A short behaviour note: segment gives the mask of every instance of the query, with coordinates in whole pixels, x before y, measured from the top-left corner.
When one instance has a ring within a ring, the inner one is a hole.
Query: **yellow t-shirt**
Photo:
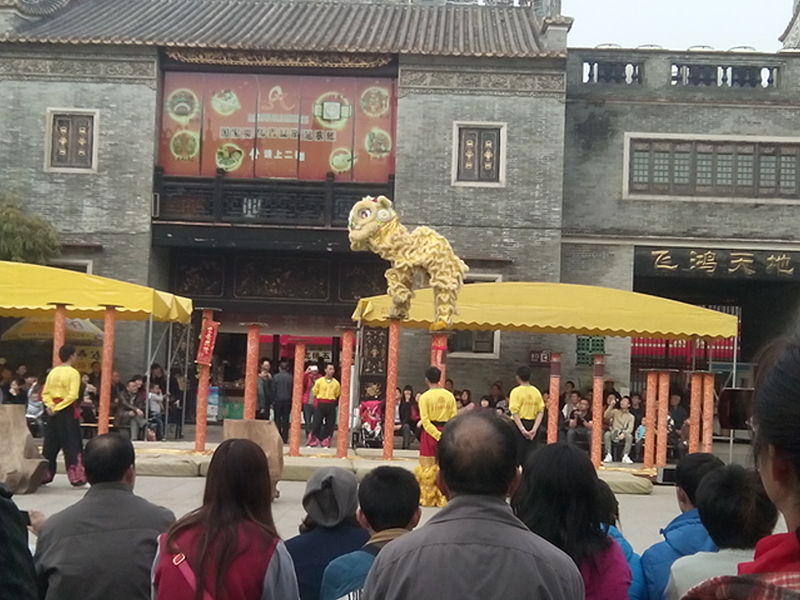
[[[537,388],[531,385],[521,385],[514,388],[510,394],[509,408],[512,415],[517,415],[521,419],[530,420],[534,420],[545,408],[543,397]]]
[[[67,365],[62,365],[52,369],[47,377],[42,394],[42,398],[44,405],[56,412],[64,409],[71,405],[78,399],[81,380],[80,373],[72,367]],[[61,400],[57,403],[53,402],[56,398]]]
[[[457,407],[455,398],[453,394],[444,388],[431,388],[420,396],[419,403],[420,421],[425,431],[432,437],[438,441],[441,437],[441,433],[432,422],[446,422],[453,418],[457,415]]]
[[[327,400],[331,401],[339,399],[340,394],[340,384],[334,377],[327,381],[323,376],[322,378],[317,379],[312,389],[313,397],[319,400]]]

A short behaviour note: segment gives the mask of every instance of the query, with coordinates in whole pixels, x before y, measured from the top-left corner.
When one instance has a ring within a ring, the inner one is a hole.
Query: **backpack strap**
[[[361,550],[370,554],[373,556],[377,556],[380,551],[385,544],[378,544],[372,543],[374,544],[368,544],[362,547]]]
[[[197,587],[197,582],[195,574],[191,567],[186,560],[186,556],[182,553],[177,553],[172,560],[172,564],[177,567],[179,571],[191,589],[193,593],[196,593]],[[205,589],[203,592],[203,600],[213,600],[213,598]]]

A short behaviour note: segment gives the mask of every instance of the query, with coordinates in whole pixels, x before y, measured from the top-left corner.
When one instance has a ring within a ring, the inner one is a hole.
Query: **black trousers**
[[[336,403],[326,402],[319,401],[315,411],[312,433],[318,440],[323,440],[332,436],[335,427],[336,411],[337,407]]]
[[[275,423],[284,442],[284,443],[288,443],[289,435],[289,428],[291,412],[291,402],[275,402],[273,406]]]
[[[518,464],[524,466],[527,459],[535,450],[538,444],[538,440],[535,437],[532,441],[526,438],[518,431],[518,435],[517,458]],[[536,420],[520,419],[522,424],[528,431],[532,430]]]
[[[48,417],[43,446],[43,456],[48,462],[49,473],[45,478],[45,482],[52,481],[56,473],[56,461],[59,451],[63,451],[68,479],[72,485],[84,485],[86,481],[82,459],[82,443],[79,417],[75,416],[75,406],[70,406]]]

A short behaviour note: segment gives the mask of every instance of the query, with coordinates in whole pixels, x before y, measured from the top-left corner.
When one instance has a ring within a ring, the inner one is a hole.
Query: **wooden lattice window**
[[[52,112],[50,120],[50,140],[48,161],[47,165],[53,169],[93,170],[95,166],[95,113],[82,113]]]
[[[457,182],[475,182],[496,183],[500,182],[501,152],[501,127],[458,126],[458,145]]]

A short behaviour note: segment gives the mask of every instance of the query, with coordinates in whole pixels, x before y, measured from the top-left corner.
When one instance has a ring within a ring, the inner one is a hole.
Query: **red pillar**
[[[301,419],[303,399],[303,381],[306,346],[305,342],[298,342],[295,347],[292,402],[290,422],[289,449],[289,456],[300,456]]]
[[[644,453],[644,464],[645,468],[653,468],[655,464],[656,415],[658,404],[658,373],[654,371],[647,371],[647,375],[645,407],[645,416],[644,420],[645,426]]]
[[[400,322],[396,319],[391,319],[389,324],[388,339],[388,354],[386,388],[385,392],[386,396],[384,422],[384,431],[383,458],[388,460],[393,458],[394,441],[394,421],[396,401],[395,391],[396,391],[398,376],[398,365]]]
[[[59,350],[66,342],[66,304],[53,303],[55,307],[54,321],[53,340],[52,365],[54,367],[61,364],[59,357]]]
[[[552,353],[551,357],[550,370],[549,400],[547,408],[548,413],[547,434],[547,443],[550,444],[558,442],[558,419],[561,371],[561,353]]]
[[[697,372],[691,373],[690,394],[690,414],[689,421],[690,425],[689,434],[689,453],[695,453],[699,451],[700,443],[701,421],[701,412],[703,395],[702,374]]]
[[[258,323],[247,323],[247,341],[244,394],[244,419],[255,419],[256,412],[257,396],[258,368],[258,359],[260,327]]]
[[[207,433],[208,395],[209,390],[210,368],[208,365],[198,365],[198,386],[196,406],[196,419],[195,452],[204,452],[205,448]],[[206,327],[213,321],[214,313],[214,309],[207,308],[202,310],[201,332],[205,331]]]
[[[715,377],[714,373],[703,373],[703,398],[702,415],[703,419],[702,446],[702,451],[709,453],[713,451],[713,429],[714,407],[715,383]]]
[[[341,341],[342,346],[341,355],[341,392],[339,402],[338,429],[337,434],[337,452],[336,456],[339,458],[346,458],[349,438],[349,432],[351,375],[355,342],[355,331],[352,329],[345,329],[342,334]]]
[[[667,433],[668,429],[667,424],[668,419],[669,397],[670,373],[662,371],[658,373],[658,409],[656,462],[656,467],[662,467],[667,465]]]
[[[99,409],[98,422],[98,434],[104,434],[109,432],[109,423],[111,399],[111,381],[112,377],[115,337],[116,311],[114,306],[109,305],[105,307],[103,340],[100,387]]]
[[[593,391],[592,414],[592,432],[591,455],[592,463],[596,468],[600,466],[602,461],[603,412],[604,368],[604,355],[595,355],[593,363]]]

